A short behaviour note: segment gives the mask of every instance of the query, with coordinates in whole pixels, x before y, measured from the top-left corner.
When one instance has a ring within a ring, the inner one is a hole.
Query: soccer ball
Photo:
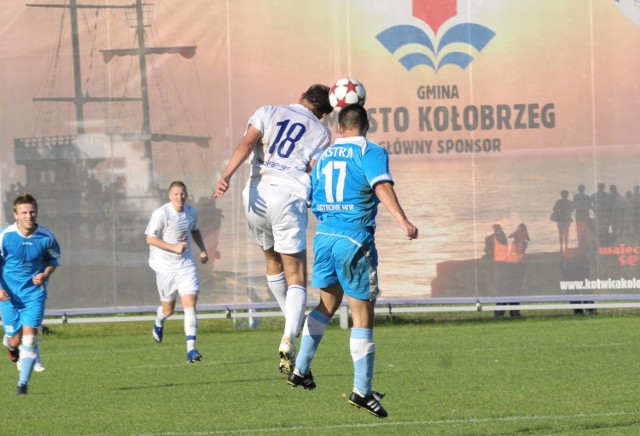
[[[359,104],[364,106],[366,99],[366,90],[362,83],[356,79],[351,77],[345,77],[337,80],[330,89],[329,94],[329,102],[336,112],[340,110],[341,108],[350,104]]]

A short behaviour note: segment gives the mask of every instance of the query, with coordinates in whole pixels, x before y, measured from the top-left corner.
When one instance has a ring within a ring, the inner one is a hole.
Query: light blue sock
[[[28,385],[35,363],[39,353],[37,344],[33,345],[25,345],[23,344],[20,351],[20,359],[21,367],[19,375],[19,385]]]
[[[357,390],[360,394],[365,395],[371,393],[371,386],[375,356],[375,345],[373,341],[373,330],[366,328],[352,328],[350,338],[350,348],[352,359],[354,363],[354,390]]]
[[[301,375],[308,375],[311,370],[311,362],[317,350],[326,329],[327,324],[330,322],[331,318],[321,313],[314,308],[308,315],[304,326],[300,344],[300,349],[297,355],[295,370]]]

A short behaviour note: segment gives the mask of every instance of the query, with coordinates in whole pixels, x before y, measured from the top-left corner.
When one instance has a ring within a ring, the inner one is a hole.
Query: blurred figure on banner
[[[585,193],[585,186],[581,183],[578,187],[578,191],[574,196],[572,201],[575,212],[576,232],[579,249],[589,249],[590,247],[593,236],[592,226],[590,212],[591,214],[591,197]]]
[[[496,223],[492,227],[493,233],[485,237],[484,257],[493,260],[491,277],[493,282],[493,287],[499,297],[514,292],[511,288],[513,275],[512,266],[513,262],[510,262],[510,248],[507,237],[501,225]],[[499,318],[505,316],[505,311],[494,311],[494,316]],[[510,310],[510,316],[517,317],[521,315],[519,310]],[[496,305],[516,305],[519,303],[496,303]]]
[[[633,189],[632,199],[633,209],[633,223],[632,227],[634,236],[636,237],[640,236],[640,185],[635,185]]]
[[[513,259],[512,262],[517,263],[521,263],[524,258],[530,239],[527,227],[525,223],[521,223],[518,227],[513,233],[508,236],[513,239],[513,241],[509,249],[510,257]]]
[[[54,234],[49,230],[37,224],[38,207],[35,197],[25,193],[17,196],[13,203],[13,212],[15,223],[4,229],[0,234],[0,302],[4,331],[3,343],[8,350],[10,360],[19,364],[19,379],[17,389],[17,395],[26,395],[28,391],[28,384],[35,366],[39,360],[38,330],[42,325],[44,315],[48,280],[60,264],[60,248]]]
[[[149,266],[156,272],[156,281],[160,299],[160,305],[157,309],[152,334],[156,342],[162,343],[165,320],[174,313],[177,298],[179,294],[184,314],[184,327],[187,349],[186,362],[190,363],[201,361],[202,357],[195,346],[198,326],[196,307],[199,290],[199,281],[194,257],[191,250],[193,241],[200,250],[199,260],[203,264],[208,261],[208,254],[198,224],[196,209],[185,203],[188,196],[186,185],[181,181],[175,181],[170,184],[168,191],[169,202],[158,208],[153,212],[145,231],[146,241],[149,246]]]
[[[625,195],[624,208],[622,224],[621,234],[626,240],[630,240],[634,235],[633,224],[635,220],[634,213],[633,194],[631,190],[628,190]]]
[[[485,237],[484,253],[484,257],[488,259],[495,260],[498,258],[502,260],[506,259],[508,251],[508,240],[504,231],[501,225],[496,223],[492,226],[493,232]]]
[[[597,186],[597,190],[591,197],[591,207],[594,211],[594,215],[596,231],[596,240],[597,246],[608,246],[610,242],[609,227],[610,229],[610,220],[609,193],[606,192],[606,184],[601,182]]]
[[[366,108],[354,103],[342,108],[338,116],[339,130],[342,136],[322,154],[312,172],[312,209],[319,221],[313,244],[314,259],[312,285],[320,289],[320,302],[308,315],[303,329],[299,353],[294,370],[287,379],[291,386],[301,386],[306,389],[314,389],[316,385],[311,372],[311,364],[329,323],[346,294],[353,321],[350,337],[350,351],[354,367],[353,389],[348,399],[349,403],[383,419],[388,414],[379,401],[384,395],[372,389],[375,349],[373,338],[374,320],[374,309],[379,290],[377,276],[378,257],[375,242],[376,217],[379,203],[383,204],[397,223],[407,239],[412,240],[418,238],[418,230],[407,218],[398,201],[389,167],[389,159],[386,149],[365,139],[369,124]]]
[[[625,198],[619,193],[616,185],[610,185],[609,199],[608,203],[610,220],[611,234],[610,242],[618,242],[623,229],[623,224],[625,204]]]
[[[243,192],[244,211],[250,228],[265,257],[267,284],[285,316],[285,324],[278,351],[280,360],[279,370],[288,375],[294,367],[296,353],[295,340],[299,333],[307,306],[307,263],[306,250],[307,210],[311,187],[309,173],[319,155],[330,145],[331,133],[321,121],[323,117],[334,110],[329,101],[329,86],[314,84],[302,93],[297,103],[284,106],[265,106],[258,108],[249,120],[245,134],[236,147],[214,191],[214,198],[221,198],[228,189],[231,177],[250,156],[251,173]]]
[[[569,190],[562,190],[560,193],[561,198],[556,201],[552,209],[551,220],[557,223],[560,247],[560,253],[568,249],[569,237],[569,231],[572,220],[572,214],[574,207],[572,202],[569,198]]]

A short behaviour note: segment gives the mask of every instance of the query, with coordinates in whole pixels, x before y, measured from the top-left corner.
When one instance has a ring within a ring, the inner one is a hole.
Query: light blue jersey
[[[0,234],[0,248],[1,264],[0,285],[12,298],[29,299],[45,292],[45,286],[35,285],[32,280],[35,275],[43,272],[47,266],[60,266],[60,250],[57,240],[51,231],[39,225],[33,234],[27,237],[18,230],[17,224],[14,223],[3,230]]]
[[[52,232],[40,225],[31,236],[24,236],[19,230],[16,223],[0,231],[0,286],[10,296],[10,300],[1,302],[3,320],[5,333],[9,336],[13,336],[24,324],[35,328],[41,325],[44,314],[45,301],[47,297],[46,284],[39,285],[33,284],[33,276],[43,272],[47,266],[60,266],[60,250],[58,242]]]
[[[328,223],[340,223],[358,228],[374,229],[379,200],[375,194],[374,189],[375,184],[385,181],[393,183],[389,168],[388,153],[383,147],[368,141],[364,137],[338,138],[333,146],[327,149],[316,163],[312,173],[312,210],[319,220]]]
[[[324,289],[338,283],[347,295],[353,298],[374,301],[378,294],[377,269],[378,262],[374,236],[375,228],[375,219],[379,202],[374,190],[376,184],[382,182],[393,182],[389,169],[388,155],[385,149],[368,141],[363,137],[340,138],[323,153],[312,170],[312,210],[320,221],[313,243],[314,259],[312,279],[313,286]]]

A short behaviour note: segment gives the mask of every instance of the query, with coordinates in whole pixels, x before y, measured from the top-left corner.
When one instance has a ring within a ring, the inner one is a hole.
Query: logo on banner
[[[411,25],[399,25],[393,26],[379,33],[376,37],[381,44],[390,52],[394,54],[402,49],[413,50],[417,46],[418,50],[401,55],[398,60],[406,69],[410,70],[417,66],[422,65],[432,68],[436,72],[446,65],[455,65],[464,70],[474,59],[468,50],[460,51],[466,46],[472,47],[480,53],[496,34],[490,28],[474,23],[462,23],[453,25],[444,31],[440,32],[442,25],[457,16],[457,0],[412,0],[412,6],[413,16],[425,22],[433,32],[435,39],[419,27]]]
[[[637,25],[640,26],[640,0],[613,0],[614,2],[627,18],[629,19]]]

